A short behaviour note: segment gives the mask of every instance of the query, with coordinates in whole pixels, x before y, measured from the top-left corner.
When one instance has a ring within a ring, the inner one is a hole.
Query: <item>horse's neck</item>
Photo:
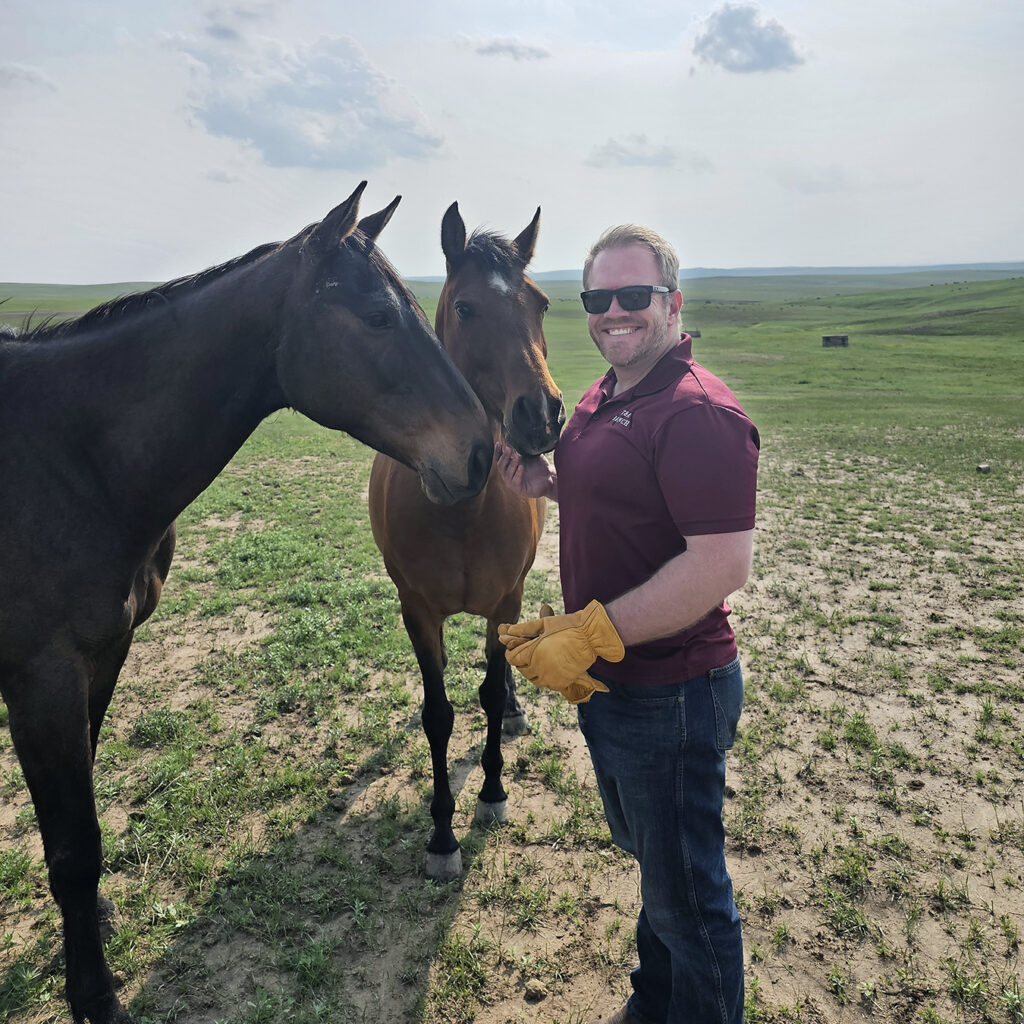
[[[260,308],[232,301],[232,290],[241,284],[225,278],[185,295],[68,342],[52,353],[55,363],[63,357],[66,366],[49,368],[64,382],[65,442],[84,454],[110,501],[135,518],[140,532],[161,531],[215,478],[262,419],[281,404],[268,335],[266,294],[260,295]]]
[[[478,384],[471,366],[465,365],[465,361],[453,358],[453,362],[474,392],[483,407],[493,439],[497,442],[501,439],[501,431],[503,419],[502,409],[494,407],[489,400],[487,392]]]
[[[444,292],[442,292],[435,321],[435,332],[443,347],[460,373],[465,379],[482,405],[495,441],[499,441],[503,416],[502,410],[490,407],[485,390],[480,386],[475,369],[464,356],[452,350],[445,340],[446,328],[442,311],[444,307]]]

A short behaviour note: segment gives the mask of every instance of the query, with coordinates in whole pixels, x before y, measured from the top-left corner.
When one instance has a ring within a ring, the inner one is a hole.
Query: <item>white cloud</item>
[[[648,167],[666,167],[674,165],[677,159],[677,153],[667,145],[660,146],[649,141],[645,134],[625,136],[622,140],[611,138],[602,145],[594,148],[585,161],[586,165],[597,168]]]
[[[715,171],[715,165],[708,157],[701,153],[695,152],[689,152],[681,155],[681,163],[684,168],[694,174],[707,174]]]
[[[59,91],[55,82],[42,72],[35,68],[23,65],[7,62],[0,62],[0,89],[12,89],[18,87],[25,87],[54,92]]]
[[[228,6],[213,6],[206,11],[207,25],[205,31],[211,38],[224,41],[240,41],[244,39],[248,29],[270,18],[273,9],[271,4],[266,2],[237,2]]]
[[[174,44],[192,60],[196,78],[192,109],[198,121],[213,135],[241,140],[253,146],[268,166],[360,170],[379,166],[396,157],[420,158],[438,154],[444,140],[430,129],[420,108],[374,65],[359,45],[347,36],[322,37],[311,43],[290,47],[265,38],[247,39],[237,16],[232,23],[223,17],[211,23],[220,26],[211,43],[178,37]]]
[[[803,63],[805,59],[797,52],[794,37],[776,20],[763,20],[757,5],[727,4],[709,16],[694,44],[693,51],[702,61],[717,65],[728,71],[742,73],[788,69]]]
[[[517,61],[528,60],[541,60],[550,57],[550,52],[542,47],[523,43],[515,39],[495,39],[480,42],[475,45],[475,51],[478,55],[487,56],[507,56]]]
[[[240,176],[220,168],[217,168],[206,171],[204,177],[210,181],[219,184],[237,184],[243,180]]]
[[[786,188],[807,196],[832,194],[851,190],[852,184],[848,174],[842,166],[835,164],[825,166],[803,167],[790,166],[778,169],[775,173],[776,179]]]

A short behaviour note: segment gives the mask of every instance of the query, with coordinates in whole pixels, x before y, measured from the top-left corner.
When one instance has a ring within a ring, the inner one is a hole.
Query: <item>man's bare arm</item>
[[[626,647],[672,635],[700,620],[732,593],[742,587],[748,578],[752,562],[753,530],[740,532],[687,537],[687,550],[669,561],[646,582],[606,604],[605,608]]]

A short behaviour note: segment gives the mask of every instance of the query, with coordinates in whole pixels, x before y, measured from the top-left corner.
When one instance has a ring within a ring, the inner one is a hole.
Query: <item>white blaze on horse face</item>
[[[512,284],[504,278],[499,273],[495,272],[490,277],[489,282],[490,286],[495,290],[503,294],[509,294],[512,290]]]

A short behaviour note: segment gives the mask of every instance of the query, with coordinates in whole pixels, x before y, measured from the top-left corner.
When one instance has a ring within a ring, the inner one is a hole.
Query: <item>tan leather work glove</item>
[[[540,618],[527,623],[519,623],[518,627],[522,627],[527,635],[518,636],[504,631],[513,629],[511,624],[499,625],[499,638],[508,651],[514,649],[544,633],[548,624],[545,620],[555,617],[555,612],[549,604],[542,602],[539,610]]]
[[[603,606],[596,600],[590,602],[583,610],[569,615],[554,616],[549,606],[543,606],[540,619],[515,625],[501,624],[498,630],[499,639],[506,647],[506,660],[534,684],[560,692],[572,704],[588,701],[594,691],[608,692],[608,687],[585,672],[598,656],[615,663],[624,657],[624,647]]]

